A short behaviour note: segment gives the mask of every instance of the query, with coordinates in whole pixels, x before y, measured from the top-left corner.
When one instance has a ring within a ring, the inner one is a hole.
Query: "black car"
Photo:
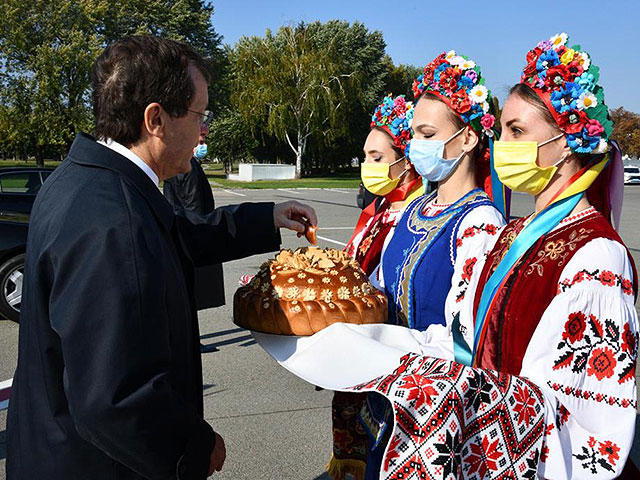
[[[43,183],[53,170],[49,168],[34,168],[13,167],[9,168],[0,168],[0,316],[17,322],[19,317],[28,226],[31,210],[36,196]]]

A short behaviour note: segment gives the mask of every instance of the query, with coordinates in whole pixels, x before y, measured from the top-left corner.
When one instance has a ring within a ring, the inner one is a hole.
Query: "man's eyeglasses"
[[[209,126],[209,125],[213,119],[213,112],[208,110],[203,111],[205,112],[200,112],[187,109],[188,112],[194,113],[200,115],[201,115],[201,121],[203,126]]]

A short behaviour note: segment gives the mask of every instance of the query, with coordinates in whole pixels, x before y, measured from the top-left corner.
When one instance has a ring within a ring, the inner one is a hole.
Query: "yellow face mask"
[[[539,148],[564,136],[564,133],[538,144],[534,141],[495,141],[493,149],[493,158],[495,170],[501,182],[511,190],[532,195],[537,195],[545,189],[556,172],[558,166],[565,158],[561,159],[553,165],[548,167],[540,167],[537,163],[538,152]]]
[[[384,163],[361,163],[361,177],[364,187],[371,193],[375,195],[384,196],[393,191],[398,185],[402,177],[407,171],[403,172],[398,178],[392,180],[389,176],[389,170],[391,166],[406,159],[403,157],[398,160],[390,164]]]

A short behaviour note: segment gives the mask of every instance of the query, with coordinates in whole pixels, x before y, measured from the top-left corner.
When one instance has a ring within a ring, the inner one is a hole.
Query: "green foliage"
[[[239,40],[233,52],[234,73],[232,101],[233,106],[253,129],[263,124],[267,133],[287,143],[295,154],[297,178],[301,175],[303,157],[309,137],[319,134],[331,136],[336,135],[345,124],[342,106],[348,97],[353,94],[352,89],[355,84],[353,73],[341,68],[335,43],[331,42],[321,49],[313,40],[308,29],[303,23],[295,27],[287,26],[281,27],[275,35],[267,30],[265,37],[244,37]]]
[[[233,162],[244,161],[246,162],[254,159],[252,151],[258,147],[258,143],[252,135],[247,125],[236,111],[227,110],[214,119],[210,126],[210,133],[208,137],[208,143],[211,153],[210,155],[217,158],[223,163],[226,173],[230,172]]]
[[[626,110],[621,107],[611,111],[610,115],[613,122],[613,130],[611,138],[618,142],[623,153],[635,157],[640,157],[640,115]]]
[[[138,34],[160,35],[188,42],[202,54],[212,58],[214,64],[223,62],[224,55],[220,48],[220,38],[211,25],[212,5],[206,0],[132,0],[115,2],[103,0],[5,0],[0,5],[0,61],[2,65],[0,80],[0,99],[2,105],[0,123],[0,149],[7,155],[35,155],[41,163],[44,153],[65,153],[77,132],[91,130],[92,120],[89,95],[91,65],[106,45],[127,35]]]

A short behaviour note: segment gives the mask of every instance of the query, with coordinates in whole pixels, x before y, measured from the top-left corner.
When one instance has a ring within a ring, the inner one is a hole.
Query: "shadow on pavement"
[[[206,344],[202,344],[201,353],[209,353],[219,351],[218,347],[235,344],[241,343],[243,344],[239,345],[244,347],[253,345],[256,343],[251,335],[243,335],[241,336],[216,342]],[[201,337],[201,339],[211,337],[206,335]]]
[[[332,478],[326,473],[328,472],[325,472],[319,476],[316,477],[312,480],[332,480]]]
[[[6,430],[4,431],[0,431],[0,460],[6,459],[7,454],[6,447],[7,438],[6,437]]]

